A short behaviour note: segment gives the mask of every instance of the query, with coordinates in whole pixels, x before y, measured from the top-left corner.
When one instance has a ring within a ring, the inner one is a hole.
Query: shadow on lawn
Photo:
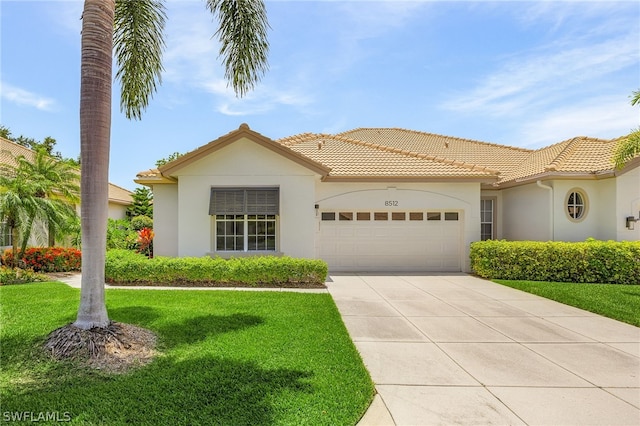
[[[171,354],[171,348],[183,345],[195,344],[220,334],[239,331],[263,323],[263,319],[254,315],[235,314],[223,316],[206,315],[166,324],[155,328],[168,355],[160,355],[152,364],[124,375],[105,375],[99,372],[76,369],[72,366],[60,367],[52,363],[27,381],[18,381],[2,386],[3,411],[16,412],[53,412],[68,413],[72,420],[85,424],[135,424],[172,425],[183,424],[266,425],[276,423],[278,415],[273,406],[281,405],[281,410],[297,410],[297,406],[282,402],[277,405],[278,395],[284,392],[292,394],[312,392],[312,387],[306,380],[312,376],[310,372],[285,369],[266,369],[252,361],[225,358],[219,355],[180,356]],[[110,310],[113,320],[136,323],[145,327],[160,316],[152,307],[124,307]]]

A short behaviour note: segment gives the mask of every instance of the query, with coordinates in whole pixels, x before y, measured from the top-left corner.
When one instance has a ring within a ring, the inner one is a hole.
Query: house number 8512
[[[398,206],[399,204],[400,203],[396,200],[388,200],[386,201],[385,202],[385,206]]]

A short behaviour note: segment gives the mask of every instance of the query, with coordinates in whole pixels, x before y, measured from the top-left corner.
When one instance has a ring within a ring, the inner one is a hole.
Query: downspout
[[[550,210],[549,221],[551,241],[555,241],[554,230],[555,229],[554,222],[554,204],[553,187],[543,184],[541,180],[537,180],[536,183],[538,187],[545,189],[549,191],[550,199]]]

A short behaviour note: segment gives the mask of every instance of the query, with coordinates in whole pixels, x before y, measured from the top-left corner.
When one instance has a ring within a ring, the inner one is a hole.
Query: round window
[[[566,201],[566,212],[570,219],[576,221],[583,219],[586,214],[587,206],[586,201],[586,197],[582,191],[576,189],[572,189],[568,194]]]

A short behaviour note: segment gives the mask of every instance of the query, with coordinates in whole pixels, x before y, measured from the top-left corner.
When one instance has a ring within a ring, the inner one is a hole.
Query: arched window
[[[577,189],[573,189],[568,192],[566,200],[566,212],[569,217],[571,221],[579,221],[583,219],[586,215],[587,211],[587,200],[586,196],[582,190]]]

